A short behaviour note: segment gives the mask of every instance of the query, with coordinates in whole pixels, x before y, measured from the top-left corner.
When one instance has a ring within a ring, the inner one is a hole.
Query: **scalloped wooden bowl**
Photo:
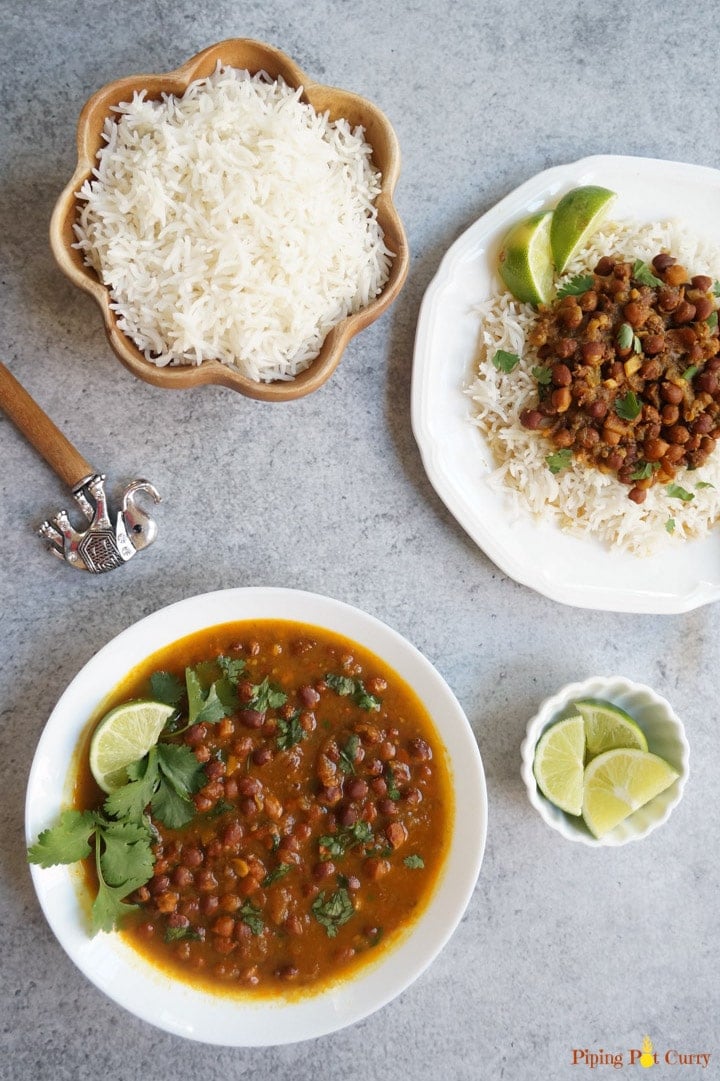
[[[397,139],[389,121],[375,105],[357,95],[311,81],[292,60],[276,48],[248,39],[230,39],[206,48],[176,70],[166,74],[134,75],[108,84],[89,99],[80,115],[77,134],[78,160],[76,171],[55,205],[50,226],[50,244],[57,263],[69,279],[95,299],[101,309],[109,342],[121,362],[138,377],[156,386],[178,389],[209,383],[224,385],[253,398],[272,402],[300,398],[319,388],[336,369],[349,339],[378,318],[398,295],[408,272],[409,254],[405,233],[392,199],[400,168],[400,154]],[[382,175],[382,188],[376,202],[379,220],[388,248],[395,253],[388,280],[380,295],[358,312],[345,318],[329,332],[318,355],[308,368],[289,381],[257,382],[219,361],[206,361],[199,365],[159,367],[147,361],[135,345],[118,327],[116,317],[110,306],[109,289],[101,283],[93,269],[85,265],[81,253],[72,246],[75,239],[73,228],[78,209],[76,193],[95,167],[97,153],[103,145],[102,130],[112,106],[131,99],[134,91],[146,90],[148,99],[158,99],[162,93],[183,94],[191,81],[208,76],[219,62],[255,73],[263,69],[272,78],[282,77],[289,86],[303,86],[303,98],[320,113],[328,111],[331,120],[345,118],[353,126],[361,125],[373,150],[373,160]]]

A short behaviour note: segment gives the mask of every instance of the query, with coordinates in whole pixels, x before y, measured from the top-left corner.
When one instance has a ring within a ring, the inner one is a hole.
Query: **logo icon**
[[[653,1049],[653,1045],[648,1035],[644,1035],[642,1043],[642,1052],[639,1059],[640,1065],[645,1068],[649,1068],[655,1065],[656,1059]]]

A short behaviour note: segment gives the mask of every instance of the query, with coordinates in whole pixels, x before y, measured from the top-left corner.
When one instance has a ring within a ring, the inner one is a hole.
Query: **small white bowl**
[[[654,692],[650,687],[616,676],[612,677],[593,677],[583,682],[569,684],[543,702],[535,716],[528,723],[525,738],[521,747],[522,765],[521,772],[530,801],[546,823],[567,839],[595,847],[618,846],[643,838],[667,820],[680,801],[689,773],[689,747],[682,724],[667,700]],[[574,713],[573,703],[582,698],[596,698],[610,702],[629,713],[643,731],[647,739],[649,751],[666,760],[679,774],[677,780],[666,790],[631,815],[599,840],[591,834],[582,818],[567,814],[555,806],[540,793],[533,771],[535,748],[542,733],[553,723]]]

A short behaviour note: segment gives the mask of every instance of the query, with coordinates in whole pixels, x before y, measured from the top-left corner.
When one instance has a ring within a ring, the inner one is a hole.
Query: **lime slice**
[[[583,772],[585,743],[584,720],[578,715],[560,721],[545,731],[538,742],[535,753],[533,771],[541,792],[557,807],[573,815],[581,815],[583,802]]]
[[[499,256],[499,272],[508,289],[518,300],[536,305],[549,303],[554,293],[552,256],[550,242],[551,211],[541,211],[515,224],[505,236]]]
[[[588,185],[573,189],[562,198],[554,210],[550,232],[550,241],[553,259],[558,272],[561,274],[572,258],[594,232],[616,198],[616,193],[600,186]]]
[[[99,723],[93,734],[90,746],[89,763],[92,774],[98,785],[106,792],[110,792],[128,782],[126,767],[144,756],[156,743],[166,723],[175,711],[172,706],[152,701],[132,701],[120,705],[111,710]]]
[[[597,837],[602,837],[627,817],[669,787],[679,775],[667,762],[655,755],[636,749],[613,749],[599,755],[590,762],[585,771],[582,814],[589,829]]]
[[[619,707],[605,701],[593,699],[575,701],[574,707],[583,718],[585,725],[586,750],[589,757],[593,757],[603,752],[616,748],[633,748],[646,752],[648,748],[646,737],[641,729],[629,714]]]

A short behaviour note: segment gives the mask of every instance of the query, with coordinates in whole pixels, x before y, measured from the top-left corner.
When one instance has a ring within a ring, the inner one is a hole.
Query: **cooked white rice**
[[[345,119],[333,122],[300,100],[302,91],[265,75],[219,66],[214,75],[191,84],[183,96],[148,102],[143,91],[115,109],[119,119],[107,119],[94,177],[82,186],[76,246],[109,289],[120,327],[155,365],[196,364],[215,358],[256,380],[289,379],[311,364],[331,328],[349,314],[358,311],[380,293],[388,277],[391,255],[384,243],[374,203],[381,187],[362,128],[352,129]]]
[[[675,482],[694,495],[690,503],[668,496],[665,485],[658,484],[649,489],[645,503],[638,505],[627,498],[628,488],[613,477],[574,460],[570,466],[553,476],[544,459],[554,449],[548,439],[523,427],[519,418],[521,411],[537,401],[537,383],[530,370],[541,362],[525,338],[536,317],[533,307],[517,302],[508,292],[499,292],[477,308],[479,320],[479,347],[474,370],[476,376],[466,390],[473,402],[473,418],[493,452],[496,466],[486,481],[491,487],[508,495],[520,513],[530,511],[536,518],[553,519],[566,531],[593,537],[642,557],[666,543],[707,534],[720,517],[720,451],[716,451],[700,470],[679,470]],[[660,250],[671,252],[693,274],[704,274],[720,279],[720,252],[695,238],[674,221],[640,227],[617,223],[605,224],[567,270],[568,277],[594,268],[602,255],[617,255],[628,260],[639,258],[649,263]],[[499,348],[520,355],[520,362],[509,375],[497,370],[491,360]],[[696,487],[703,482],[714,487]]]

